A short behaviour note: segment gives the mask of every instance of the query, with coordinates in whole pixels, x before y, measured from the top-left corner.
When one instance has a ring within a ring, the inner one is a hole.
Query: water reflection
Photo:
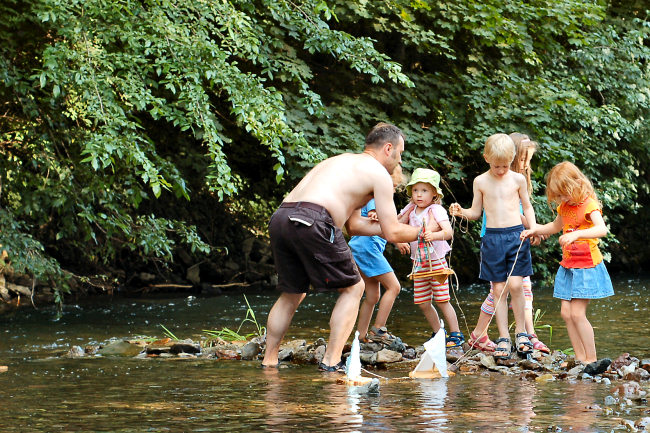
[[[421,411],[422,424],[425,426],[423,431],[432,432],[439,432],[447,429],[448,419],[445,410],[445,401],[447,397],[447,379],[444,378],[431,380],[416,380],[420,391],[420,397],[419,399]]]

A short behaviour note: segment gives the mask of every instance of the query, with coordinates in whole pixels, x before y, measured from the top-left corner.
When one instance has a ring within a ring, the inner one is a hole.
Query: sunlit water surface
[[[616,406],[613,414],[605,415],[600,409],[612,386],[590,382],[557,382],[537,383],[495,373],[430,380],[407,380],[408,367],[376,372],[385,377],[378,393],[368,393],[336,383],[336,375],[319,373],[313,365],[295,366],[270,371],[259,368],[259,362],[227,361],[204,359],[63,358],[72,345],[102,344],[114,338],[164,337],[161,323],[180,338],[202,339],[205,329],[237,328],[247,313],[242,294],[206,298],[182,298],[147,300],[115,298],[98,300],[82,305],[67,305],[59,318],[52,309],[23,308],[11,314],[0,316],[0,365],[8,365],[8,371],[0,374],[0,432],[46,431],[51,432],[95,431],[99,432],[304,431],[373,431],[487,432],[570,431],[574,432],[625,431],[619,420],[648,416],[648,407],[642,403],[624,408]],[[595,329],[599,356],[615,357],[626,351],[640,358],[650,358],[648,325],[650,280],[616,278],[616,297],[591,303],[588,315]],[[312,341],[319,336],[327,336],[329,315],[336,297],[330,293],[309,295],[297,313],[286,339],[302,338]],[[422,315],[412,303],[412,292],[406,289],[399,297],[389,320],[389,329],[413,347],[422,344],[431,334]],[[545,313],[537,325],[551,325],[553,333],[551,341],[548,327],[539,326],[539,336],[555,350],[571,347],[559,311],[559,304],[548,287],[535,287],[535,307]],[[455,294],[462,308],[456,307],[462,327],[473,326],[486,289],[479,285],[463,288]],[[273,293],[249,294],[248,299],[262,325],[277,295]]]

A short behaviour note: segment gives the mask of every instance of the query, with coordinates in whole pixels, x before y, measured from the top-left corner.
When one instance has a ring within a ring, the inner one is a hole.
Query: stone
[[[649,372],[650,372],[650,359],[644,359],[640,361],[640,368],[641,368]]]
[[[634,424],[635,427],[642,430],[650,430],[650,417],[645,417],[638,419]]]
[[[376,359],[375,352],[366,350],[362,350],[359,355],[360,357],[361,362],[365,364],[373,364]]]
[[[555,379],[555,378],[552,374],[548,373],[546,373],[539,376],[534,380],[537,382],[545,382],[554,381]]]
[[[608,406],[616,405],[617,403],[617,399],[614,397],[610,395],[609,395],[604,398],[604,404]]]
[[[637,432],[638,430],[630,420],[622,419],[620,420],[620,424],[624,426],[628,432]]]
[[[85,356],[86,355],[85,350],[80,347],[75,345],[65,354],[65,357],[70,358],[80,358]]]
[[[375,362],[378,363],[392,363],[397,362],[402,360],[402,355],[401,353],[386,349],[383,349],[377,352],[377,356]]]
[[[519,361],[519,363],[518,363],[520,367],[526,370],[532,370],[534,371],[538,370],[542,370],[542,365],[538,362],[534,360],[530,359],[526,359]]]
[[[4,366],[0,365],[0,373],[4,373],[8,371],[8,366]]]
[[[175,354],[185,353],[192,354],[197,354],[201,352],[201,349],[199,344],[194,343],[190,341],[186,341],[176,342],[171,345],[170,349],[170,353]]]
[[[116,341],[105,346],[99,349],[97,353],[103,356],[126,356],[130,357],[138,355],[139,353],[143,351],[142,347],[138,345],[129,343],[125,341]]]
[[[485,367],[491,370],[495,370],[497,366],[495,360],[493,356],[487,355],[482,354],[481,358],[480,359],[480,363]]]
[[[305,346],[297,348],[293,355],[293,362],[300,364],[316,364],[316,359],[313,352],[308,349],[312,346]]]
[[[402,354],[403,358],[411,360],[416,358],[416,353],[415,349],[411,347],[407,347],[407,348]]]
[[[314,351],[314,355],[316,362],[320,363],[324,357],[325,352],[326,350],[326,346],[324,345],[318,345]]]
[[[220,359],[222,359],[237,360],[241,358],[240,354],[236,351],[235,350],[221,349],[217,349],[215,352],[215,356]]]
[[[287,348],[279,350],[278,359],[280,361],[290,361],[293,356],[294,351],[291,349]]]
[[[241,358],[244,360],[252,360],[257,358],[260,353],[261,349],[260,344],[256,342],[250,341],[242,348],[241,353]]]
[[[639,383],[633,381],[623,383],[618,385],[611,390],[612,393],[624,397],[639,396],[645,394],[641,389]]]

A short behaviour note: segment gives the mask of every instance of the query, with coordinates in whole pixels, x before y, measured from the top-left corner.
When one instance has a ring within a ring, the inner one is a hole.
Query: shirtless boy
[[[341,230],[345,223],[348,234],[367,236],[380,235],[390,242],[408,242],[418,238],[419,228],[399,223],[393,199],[393,183],[390,175],[401,162],[401,155],[404,150],[404,137],[400,129],[391,124],[381,123],[373,127],[366,138],[364,152],[360,154],[343,154],[326,159],[314,167],[285,198],[270,220],[269,230],[276,269],[278,273],[278,287],[282,292],[268,315],[266,350],[262,366],[277,366],[279,347],[297,308],[305,297],[310,285],[316,289],[338,290],[339,297],[332,311],[330,322],[330,338],[319,369],[325,371],[342,371],[344,363],[341,359],[342,351],[355,323],[364,285]],[[378,222],[360,216],[360,209],[374,196]],[[424,233],[423,238],[427,240],[432,234]]]
[[[508,316],[507,297],[509,292],[512,298],[512,307],[515,318],[516,349],[522,356],[532,352],[532,344],[526,335],[525,324],[523,277],[533,275],[529,241],[520,242],[520,234],[524,229],[520,212],[520,203],[529,228],[536,226],[535,214],[529,198],[526,177],[509,169],[515,155],[515,144],[507,134],[494,134],[487,139],[483,156],[490,167],[488,171],[475,178],[473,185],[473,200],[471,208],[465,210],[457,203],[452,204],[449,209],[451,215],[465,217],[471,220],[480,219],[483,209],[486,215],[486,233],[481,242],[481,262],[479,278],[492,282],[496,306],[496,319],[500,337],[496,340],[497,346],[494,357],[498,359],[509,359],[512,348],[508,330]]]

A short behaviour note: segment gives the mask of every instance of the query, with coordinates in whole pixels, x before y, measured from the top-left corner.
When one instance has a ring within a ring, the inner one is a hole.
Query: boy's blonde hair
[[[577,204],[581,203],[590,196],[597,200],[595,191],[591,182],[580,170],[580,169],[571,162],[565,161],[553,167],[546,176],[546,181],[547,185],[546,190],[547,200],[549,204],[561,204],[563,196],[570,197],[573,202]]]
[[[510,163],[514,160],[516,153],[515,145],[512,139],[508,135],[501,133],[490,136],[486,141],[484,151],[484,157],[488,163],[493,163],[502,161]]]

